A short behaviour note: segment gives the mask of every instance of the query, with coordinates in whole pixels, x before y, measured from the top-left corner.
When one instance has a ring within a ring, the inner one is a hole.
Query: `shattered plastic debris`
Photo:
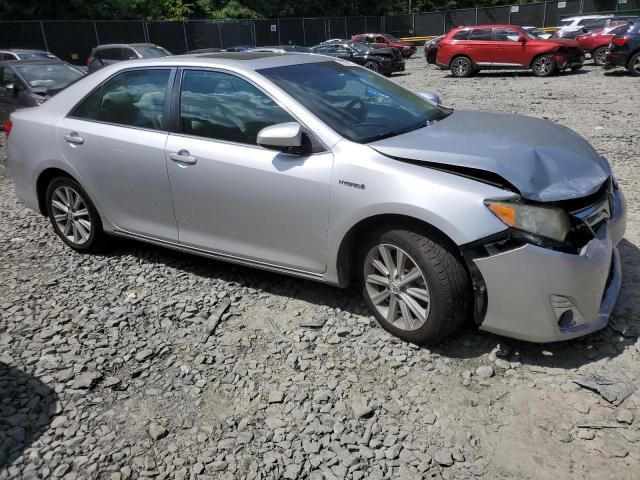
[[[618,406],[629,396],[636,390],[635,386],[627,382],[615,379],[608,378],[597,374],[590,374],[574,379],[573,382],[583,387],[593,391],[599,394],[610,403]]]

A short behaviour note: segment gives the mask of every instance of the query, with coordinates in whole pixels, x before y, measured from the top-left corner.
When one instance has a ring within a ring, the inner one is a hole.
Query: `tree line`
[[[438,10],[494,6],[518,3],[532,3],[525,0],[354,0],[347,2],[342,0],[138,0],[0,0],[0,20],[67,19],[78,19],[113,20],[141,18],[151,20],[225,19],[303,17],[403,14]]]

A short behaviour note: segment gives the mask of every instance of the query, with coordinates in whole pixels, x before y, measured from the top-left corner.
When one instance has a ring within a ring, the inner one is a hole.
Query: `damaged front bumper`
[[[619,256],[616,246],[622,238],[626,225],[626,208],[624,198],[620,190],[616,189],[613,195],[613,206],[610,219],[602,223],[594,232],[594,237],[576,254],[559,251],[527,243],[493,254],[472,258],[466,255],[472,275],[476,292],[476,320],[481,330],[523,340],[535,342],[551,342],[575,338],[598,330],[606,326],[619,292],[621,283],[621,269]]]

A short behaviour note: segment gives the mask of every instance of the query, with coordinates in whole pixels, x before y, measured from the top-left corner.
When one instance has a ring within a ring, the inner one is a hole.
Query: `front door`
[[[518,30],[507,28],[495,28],[495,37],[498,53],[494,65],[501,66],[528,66],[527,43],[518,41],[521,34]]]
[[[177,229],[168,178],[164,152],[167,136],[165,106],[165,98],[171,74],[171,68],[135,69],[125,71],[112,78],[85,98],[60,124],[58,130],[59,145],[65,157],[77,173],[81,184],[93,200],[101,214],[105,215],[119,230],[169,241],[177,241]]]
[[[216,253],[272,265],[312,272],[325,271],[326,244],[329,209],[329,183],[333,157],[327,150],[306,156],[297,156],[263,148],[256,144],[257,133],[266,126],[295,120],[271,98],[247,80],[230,73],[208,70],[184,70],[181,84],[178,132],[169,135],[166,150],[170,181],[181,243]]]
[[[491,28],[475,28],[470,31],[468,40],[464,42],[465,47],[464,52],[471,58],[473,62],[480,66],[489,66],[494,63],[496,54],[496,42],[493,41],[493,33]]]

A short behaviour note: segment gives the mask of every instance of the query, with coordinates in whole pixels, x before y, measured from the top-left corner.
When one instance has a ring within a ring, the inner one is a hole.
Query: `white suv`
[[[611,16],[599,15],[592,15],[588,16],[582,16],[570,17],[559,21],[559,29],[555,32],[554,36],[560,38],[575,38],[578,34],[583,33],[585,28],[592,30],[599,28],[604,28]]]

